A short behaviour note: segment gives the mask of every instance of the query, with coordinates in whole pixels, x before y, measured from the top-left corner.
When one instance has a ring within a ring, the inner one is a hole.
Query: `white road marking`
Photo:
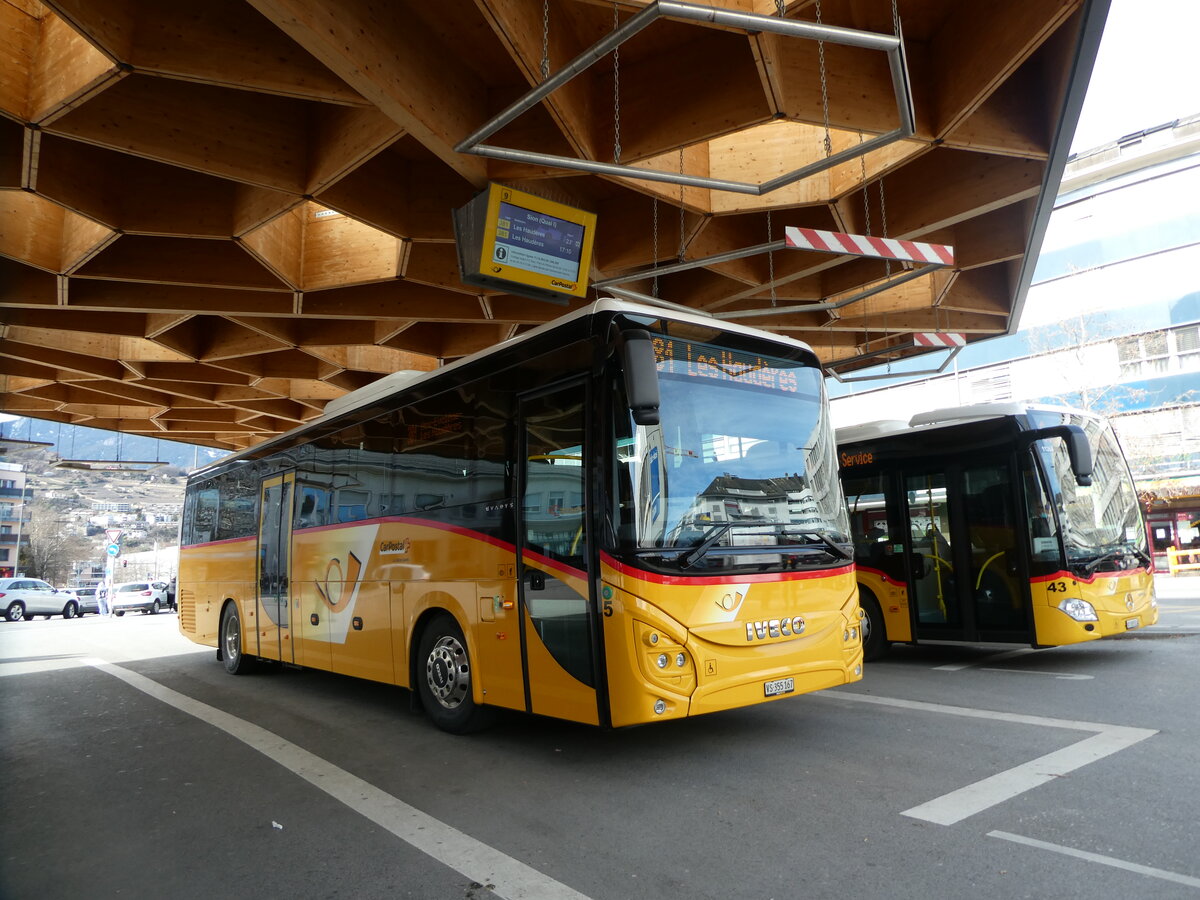
[[[988,656],[984,658],[973,662],[950,664],[934,667],[932,671],[959,671],[1022,656],[1028,654],[1042,652],[1033,648],[1022,648]]]
[[[914,710],[1010,723],[1091,732],[1093,736],[989,777],[902,812],[906,816],[944,825],[951,825],[1088,764],[1118,752],[1157,734],[1157,730],[1001,712],[837,691],[827,693],[842,699]]]
[[[422,852],[473,881],[487,885],[495,896],[517,900],[589,900],[586,896],[417,809],[293,743],[254,724],[181,694],[141,675],[102,660],[89,658],[84,662],[119,679],[138,690],[220,730],[251,747]]]
[[[1182,884],[1191,887],[1200,888],[1200,878],[1184,875],[1094,853],[1046,842],[1001,831],[991,831],[987,835],[1020,844],[1057,853],[1151,877]]]
[[[1053,677],[1062,680],[1093,680],[1095,676],[1083,674],[1073,674],[1031,670],[1016,669],[992,667],[983,667],[980,671],[986,671],[1018,674],[1039,675]]]

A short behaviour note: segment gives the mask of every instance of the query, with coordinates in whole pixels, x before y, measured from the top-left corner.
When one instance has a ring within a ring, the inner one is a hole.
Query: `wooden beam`
[[[264,290],[288,290],[287,286],[232,241],[127,235],[115,242],[100,255],[83,266],[75,273],[77,277],[114,280],[200,286],[215,286]]]
[[[313,196],[336,183],[385,149],[402,136],[403,130],[392,120],[374,108],[349,108],[322,106],[315,111],[314,122],[310,132],[309,164],[306,193]]]
[[[477,192],[475,186],[435,158],[411,159],[406,152],[393,148],[377,155],[315,195],[318,202],[395,236],[421,241],[454,242],[450,210],[464,206]]]
[[[303,220],[303,258],[302,283],[306,291],[389,280],[399,277],[403,242],[394,237],[341,214],[322,217],[322,211],[310,205]]]
[[[0,356],[35,363],[55,369],[99,377],[118,379],[122,377],[124,370],[120,364],[112,360],[98,358],[78,353],[73,353],[54,347],[39,346],[5,338],[0,340]]]
[[[271,219],[259,227],[246,233],[241,239],[242,247],[288,286],[299,289],[303,281],[304,231],[306,220],[312,213],[307,204],[292,209]]]
[[[445,63],[456,54],[406,6],[369,0],[342,0],[335,4],[314,0],[250,0],[250,4],[405,130],[410,133],[459,174],[481,187],[486,182],[486,166],[481,158],[454,153],[453,146],[484,122],[491,113],[486,106],[487,87],[474,77],[469,67]]]
[[[241,0],[199,0],[186,4],[165,4],[157,0],[138,0],[134,38],[129,60],[136,69],[178,79],[295,98],[362,107],[367,102],[308,53]]]
[[[133,74],[77,109],[68,112],[48,126],[51,132],[146,158],[271,189],[303,194],[306,184],[306,131],[309,105],[301,101]]]
[[[397,281],[311,292],[304,294],[302,311],[304,316],[317,318],[418,319],[436,318],[451,321],[480,321],[483,317],[482,311],[475,297],[407,281]]]
[[[929,56],[932,80],[937,84],[935,127],[938,138],[951,133],[973,112],[1058,28],[1081,6],[1081,0],[1011,0],[1002,4],[958,4],[950,9],[950,14],[931,42]]]
[[[211,287],[112,281],[76,277],[71,279],[68,298],[70,307],[97,310],[127,311],[134,310],[178,316],[181,312],[199,314],[244,314],[290,316],[294,311],[293,294],[269,291],[217,289]]]
[[[125,75],[113,61],[97,50],[71,26],[52,13],[41,18],[36,54],[29,69],[29,93],[24,114],[25,120],[45,127],[66,111],[91,100],[98,94],[115,84]]]

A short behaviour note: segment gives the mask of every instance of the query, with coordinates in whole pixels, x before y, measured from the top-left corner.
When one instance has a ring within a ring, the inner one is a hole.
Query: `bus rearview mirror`
[[[1023,442],[1027,446],[1038,440],[1054,438],[1062,438],[1066,445],[1071,469],[1079,486],[1087,486],[1092,483],[1093,465],[1093,457],[1091,447],[1085,432],[1080,426],[1063,424],[1025,432],[1022,436]]]
[[[655,355],[651,335],[642,329],[622,332],[622,351],[624,379],[629,408],[635,423],[639,425],[658,425],[660,420],[659,416],[660,396]]]

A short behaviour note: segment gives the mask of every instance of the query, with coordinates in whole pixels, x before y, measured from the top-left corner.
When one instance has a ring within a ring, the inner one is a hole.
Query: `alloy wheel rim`
[[[440,705],[447,709],[454,709],[461,705],[470,693],[470,672],[467,654],[462,644],[454,636],[443,636],[432,647],[426,662],[426,679],[430,692]]]

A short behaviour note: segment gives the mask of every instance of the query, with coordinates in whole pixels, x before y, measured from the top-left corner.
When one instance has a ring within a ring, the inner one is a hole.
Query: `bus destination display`
[[[493,261],[543,275],[566,282],[562,287],[573,290],[579,278],[579,268],[584,239],[584,226],[548,214],[523,208],[507,202],[501,202],[493,251]]]
[[[664,373],[725,381],[791,393],[800,391],[795,368],[757,355],[696,343],[656,336],[652,339],[659,371]]]

